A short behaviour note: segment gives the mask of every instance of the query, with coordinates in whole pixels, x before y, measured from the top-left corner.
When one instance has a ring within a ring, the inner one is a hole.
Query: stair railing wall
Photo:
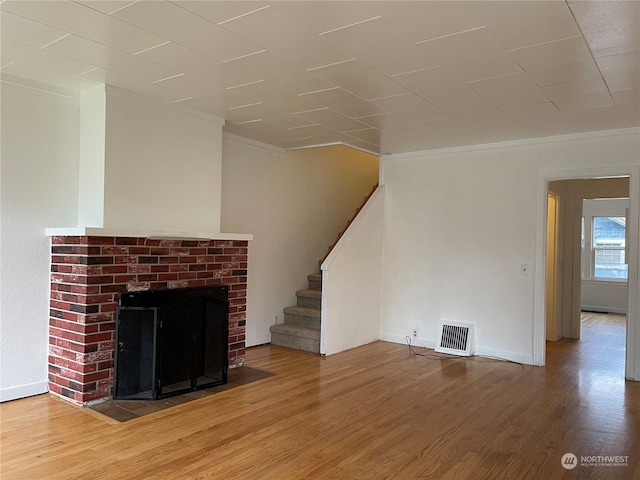
[[[378,186],[339,239],[321,265],[323,290],[322,298],[321,321],[320,354],[328,355],[376,341],[380,339],[380,307],[382,267],[382,248],[384,201],[384,186]]]

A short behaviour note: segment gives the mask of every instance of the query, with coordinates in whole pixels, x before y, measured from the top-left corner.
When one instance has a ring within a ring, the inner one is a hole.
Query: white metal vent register
[[[437,352],[445,353],[463,356],[469,356],[473,354],[472,348],[473,340],[473,331],[474,327],[472,323],[456,322],[451,322],[447,321],[440,324],[438,340],[435,350]]]

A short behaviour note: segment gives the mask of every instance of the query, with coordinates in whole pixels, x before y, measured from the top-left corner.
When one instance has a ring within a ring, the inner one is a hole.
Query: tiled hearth
[[[121,292],[224,284],[229,286],[229,367],[239,366],[244,363],[245,343],[248,244],[247,240],[195,240],[105,236],[52,236],[50,312],[49,323],[49,390],[79,404],[110,396],[113,383],[116,309]]]

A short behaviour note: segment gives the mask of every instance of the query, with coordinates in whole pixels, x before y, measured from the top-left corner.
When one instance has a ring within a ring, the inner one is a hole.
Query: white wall
[[[283,322],[282,308],[296,304],[295,290],[307,287],[307,274],[319,272],[318,262],[332,243],[378,180],[378,158],[346,147],[338,146],[285,152],[280,150],[247,143],[238,137],[224,135],[223,140],[223,176],[221,225],[224,231],[249,233],[254,236],[249,245],[249,265],[247,319],[247,346],[270,342],[269,328],[277,314],[279,323]]]
[[[50,245],[44,229],[52,225],[73,225],[77,222],[79,131],[79,98],[45,91],[41,89],[3,82],[1,89],[1,149],[0,180],[1,184],[0,213],[0,400],[8,400],[47,391],[48,321],[48,304]]]
[[[419,343],[430,346],[434,344],[440,320],[458,320],[476,323],[476,353],[533,363],[534,294],[538,201],[546,203],[546,195],[538,200],[538,175],[542,171],[585,169],[616,165],[638,165],[640,157],[640,137],[636,129],[626,131],[553,138],[441,151],[421,152],[383,157],[383,181],[387,195],[383,247],[383,273],[381,319],[381,339],[401,342],[414,329],[418,330]],[[530,273],[524,276],[520,274],[521,264],[528,264]]]
[[[627,281],[604,281],[591,279],[587,280],[583,279],[581,283],[581,306],[583,310],[603,312],[626,313],[627,309]],[[629,199],[584,199],[583,216],[585,220],[585,236],[590,237],[592,216],[625,216],[625,210],[629,205]],[[591,270],[591,248],[585,248],[582,253],[583,278]]]
[[[380,186],[374,193],[322,265],[323,280],[321,353],[329,355],[372,342],[380,339],[380,293],[382,273],[382,243],[384,200],[384,187]]]
[[[190,233],[220,233],[221,184],[222,153],[221,149],[222,123],[215,117],[184,113],[167,105],[148,102],[120,90],[111,88],[107,92],[106,146],[104,202],[104,227],[118,229],[183,232]]]

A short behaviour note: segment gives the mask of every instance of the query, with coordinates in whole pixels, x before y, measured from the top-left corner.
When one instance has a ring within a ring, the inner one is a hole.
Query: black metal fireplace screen
[[[122,293],[117,311],[114,399],[157,399],[226,383],[228,364],[228,286],[209,286],[177,289]]]

